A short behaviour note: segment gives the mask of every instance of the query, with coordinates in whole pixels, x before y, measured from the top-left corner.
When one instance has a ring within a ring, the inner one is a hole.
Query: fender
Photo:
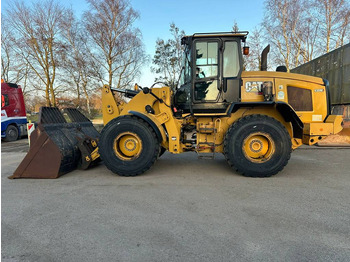
[[[128,113],[137,117],[140,118],[148,123],[152,128],[155,132],[160,143],[165,142],[167,141],[167,137],[165,131],[163,127],[157,119],[153,115],[149,114],[146,115],[146,114],[136,111],[128,111]]]
[[[235,112],[242,107],[266,106],[275,106],[277,110],[282,116],[286,122],[291,122],[293,127],[293,137],[302,139],[303,137],[303,131],[304,125],[297,114],[292,107],[288,104],[284,102],[276,101],[278,102],[272,101],[268,101],[264,102],[244,102],[234,103],[229,107],[228,112],[227,110],[228,115]]]
[[[292,107],[288,104],[284,102],[276,102],[276,108],[287,122],[291,122],[293,127],[293,135],[295,138],[299,138],[302,139],[303,137],[303,131],[304,125],[297,114]]]

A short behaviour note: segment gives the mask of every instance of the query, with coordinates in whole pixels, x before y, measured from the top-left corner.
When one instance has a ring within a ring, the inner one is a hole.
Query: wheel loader
[[[284,66],[278,67],[276,72],[266,71],[269,46],[262,52],[261,71],[252,72],[244,71],[243,55],[249,53],[246,44],[247,32],[197,34],[183,37],[184,57],[179,88],[173,90],[164,84],[160,87],[143,87],[136,85],[134,89],[114,89],[109,86],[104,86],[102,92],[102,106],[104,127],[101,133],[92,137],[86,134],[75,143],[75,152],[85,152],[70,170],[80,165],[86,166],[100,157],[108,169],[121,176],[135,176],[146,172],[166,150],[175,155],[191,151],[197,153],[199,158],[212,158],[219,153],[223,154],[230,166],[244,176],[255,177],[269,177],[281,171],[287,163],[293,150],[303,145],[312,145],[329,135],[342,131],[342,115],[331,115],[329,85],[327,80],[315,77],[297,74],[287,73]],[[22,166],[12,178],[23,177],[35,177],[36,173],[28,171],[30,164]],[[58,176],[66,172],[58,166],[55,171]],[[119,99],[121,94],[130,100]]]

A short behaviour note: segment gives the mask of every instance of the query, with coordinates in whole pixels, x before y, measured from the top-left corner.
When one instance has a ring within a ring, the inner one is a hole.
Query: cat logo
[[[246,92],[252,92],[257,93],[261,92],[261,87],[263,83],[264,82],[253,81],[251,82],[246,82],[245,88]]]

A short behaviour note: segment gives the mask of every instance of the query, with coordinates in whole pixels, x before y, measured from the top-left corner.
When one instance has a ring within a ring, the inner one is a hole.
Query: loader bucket
[[[347,105],[338,105],[333,107],[333,111],[332,112],[339,115],[343,115],[343,130],[338,133],[327,137],[321,141],[316,144],[319,146],[326,147],[335,146],[346,147],[350,147],[350,106],[349,104]]]
[[[317,143],[318,146],[325,147],[350,147],[350,129],[349,127],[347,128],[343,128],[343,130],[338,133],[327,137],[321,141]]]
[[[41,107],[39,114],[39,119],[38,126],[31,135],[30,140],[30,147],[29,151],[12,176],[8,177],[11,179],[16,178],[57,178],[62,175],[72,171],[79,167],[85,169],[89,167],[94,162],[89,155],[96,149],[99,134],[92,124],[90,120],[88,119],[76,109],[72,108],[66,109],[66,113],[72,122],[67,122],[63,115],[58,108],[50,107]]]

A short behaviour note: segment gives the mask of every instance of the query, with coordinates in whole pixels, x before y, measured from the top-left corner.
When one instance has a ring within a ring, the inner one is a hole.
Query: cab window
[[[238,46],[237,42],[233,41],[229,41],[231,42],[225,42],[225,47],[223,57],[223,77],[226,78],[237,77],[238,74],[240,70],[239,55],[238,50]]]
[[[196,79],[201,78],[216,77],[218,73],[218,43],[216,42],[197,42],[196,45]]]
[[[199,101],[216,101],[219,94],[218,85],[218,63],[218,47],[219,43],[217,41],[199,42],[196,42],[195,53],[196,64],[195,71],[194,96],[194,100]]]

